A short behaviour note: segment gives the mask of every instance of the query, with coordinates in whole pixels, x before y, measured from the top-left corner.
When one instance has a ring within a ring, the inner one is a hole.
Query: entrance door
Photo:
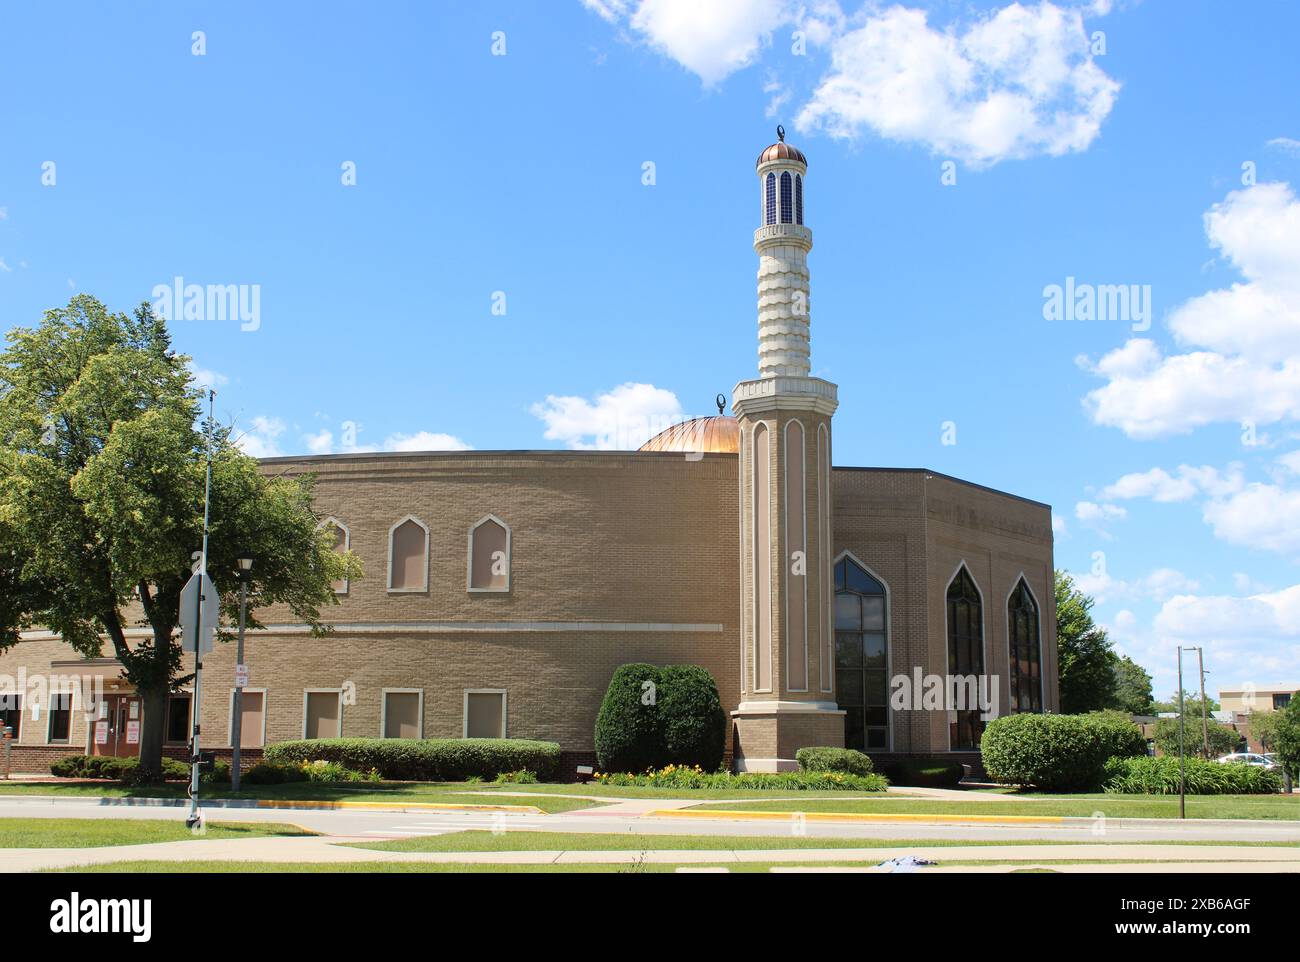
[[[91,754],[96,755],[124,757],[139,755],[142,705],[138,697],[127,695],[105,695],[103,706],[91,727]]]

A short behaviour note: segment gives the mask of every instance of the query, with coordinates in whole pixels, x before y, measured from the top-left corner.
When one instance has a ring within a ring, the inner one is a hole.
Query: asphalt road
[[[546,815],[536,815],[451,811],[386,811],[301,809],[205,808],[205,818],[214,821],[243,821],[290,822],[327,835],[375,838],[393,838],[473,830],[659,834],[676,835],[773,836],[796,834],[812,838],[913,839],[944,839],[977,841],[1040,840],[1046,842],[1134,843],[1155,841],[1300,842],[1300,821],[1107,819],[1103,822],[1081,819],[1049,824],[952,823],[941,820],[832,822],[776,819],[746,820],[665,817],[642,814],[620,805],[620,811],[593,809]],[[92,818],[185,820],[185,806],[141,806],[107,805],[91,800],[49,800],[13,797],[0,801],[0,818]],[[666,807],[663,800],[645,801],[645,808]]]

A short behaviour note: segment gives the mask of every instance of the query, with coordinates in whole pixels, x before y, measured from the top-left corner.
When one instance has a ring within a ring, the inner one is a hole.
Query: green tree
[[[1208,722],[1209,758],[1213,759],[1236,751],[1240,738],[1236,730],[1223,725],[1211,718]],[[1193,713],[1189,710],[1184,719],[1183,746],[1186,755],[1205,757],[1204,746],[1205,741],[1202,716],[1199,712]],[[1177,757],[1179,753],[1179,724],[1177,718],[1161,718],[1156,723],[1153,736],[1156,748],[1165,755]]]
[[[1116,657],[1106,632],[1094,622],[1091,613],[1094,600],[1080,591],[1069,573],[1058,570],[1055,574],[1055,591],[1061,712],[1065,714],[1077,714],[1114,707],[1116,703]]]
[[[1275,711],[1267,712],[1256,711],[1251,713],[1248,717],[1249,732],[1252,738],[1260,744],[1263,752],[1271,752],[1276,748],[1280,726],[1284,717],[1284,712]]]
[[[1115,681],[1113,707],[1130,714],[1143,715],[1151,713],[1154,704],[1153,699],[1152,676],[1128,656],[1124,655],[1115,658],[1113,666]]]
[[[110,313],[93,297],[82,295],[45,315],[38,327],[12,329],[0,359],[0,590],[0,649],[14,643],[21,629],[37,624],[54,631],[83,656],[98,656],[106,639],[144,703],[139,767],[146,777],[160,777],[166,698],[185,680],[177,631],[179,595],[201,541],[206,438],[197,425],[200,393],[191,385],[187,357],[174,353],[164,323],[144,304],[131,316]],[[229,430],[206,424],[214,448],[209,573],[223,597],[223,623],[237,619],[236,557],[246,552],[256,558],[249,587],[250,609],[282,603],[317,636],[329,633],[319,609],[336,601],[331,582],[362,575],[357,560],[334,552],[332,533],[321,529],[312,508],[311,480],[263,476],[256,461],[230,444]]]
[[[1276,755],[1283,768],[1289,773],[1293,780],[1300,780],[1300,697],[1292,697],[1286,709],[1273,713],[1279,716],[1276,725]]]

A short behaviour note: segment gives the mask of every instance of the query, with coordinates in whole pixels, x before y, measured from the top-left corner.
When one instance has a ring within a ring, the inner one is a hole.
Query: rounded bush
[[[599,768],[608,771],[637,772],[656,767],[660,756],[657,693],[660,669],[654,665],[635,663],[621,666],[615,670],[601,704],[595,728],[595,746]]]
[[[263,753],[264,761],[298,763],[319,761],[335,762],[352,771],[364,773],[376,771],[382,779],[421,781],[462,781],[471,777],[494,778],[501,773],[528,769],[543,779],[552,778],[559,765],[560,747],[557,743],[519,739],[420,739],[343,738],[286,741],[267,746]]]
[[[727,719],[714,678],[705,668],[694,665],[671,665],[660,669],[657,698],[659,721],[662,729],[663,749],[660,764],[697,765],[707,771],[717,770],[724,757]]]
[[[983,766],[989,777],[1000,783],[1031,787],[1046,791],[1081,791],[1095,788],[1102,783],[1105,763],[1118,751],[1132,752],[1137,745],[1115,720],[1067,715],[1047,715],[1024,713],[996,718],[987,725],[981,743]]]
[[[258,785],[268,785],[307,781],[309,776],[302,765],[284,762],[272,762],[262,761],[251,767],[242,777],[243,783]]]
[[[796,752],[796,760],[801,770],[811,772],[823,771],[844,773],[856,775],[870,775],[873,771],[873,763],[869,756],[859,751],[851,749],[827,747],[808,747],[800,749]]]
[[[726,717],[714,680],[707,670],[694,665],[658,666],[636,663],[621,666],[614,672],[600,707],[595,730],[595,745],[599,767],[606,772],[641,772],[673,765],[717,769],[725,751]]]

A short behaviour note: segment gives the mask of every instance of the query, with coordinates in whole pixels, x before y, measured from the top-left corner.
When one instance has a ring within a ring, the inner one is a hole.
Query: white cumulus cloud
[[[548,395],[544,402],[534,404],[530,411],[547,425],[543,436],[548,440],[559,441],[574,449],[633,450],[660,431],[684,419],[680,403],[673,392],[648,384],[627,382],[591,399],[574,396]]]
[[[451,434],[420,431],[413,434],[391,434],[384,441],[382,450],[394,452],[414,452],[443,450],[452,451],[472,450],[472,446],[463,440]]]

